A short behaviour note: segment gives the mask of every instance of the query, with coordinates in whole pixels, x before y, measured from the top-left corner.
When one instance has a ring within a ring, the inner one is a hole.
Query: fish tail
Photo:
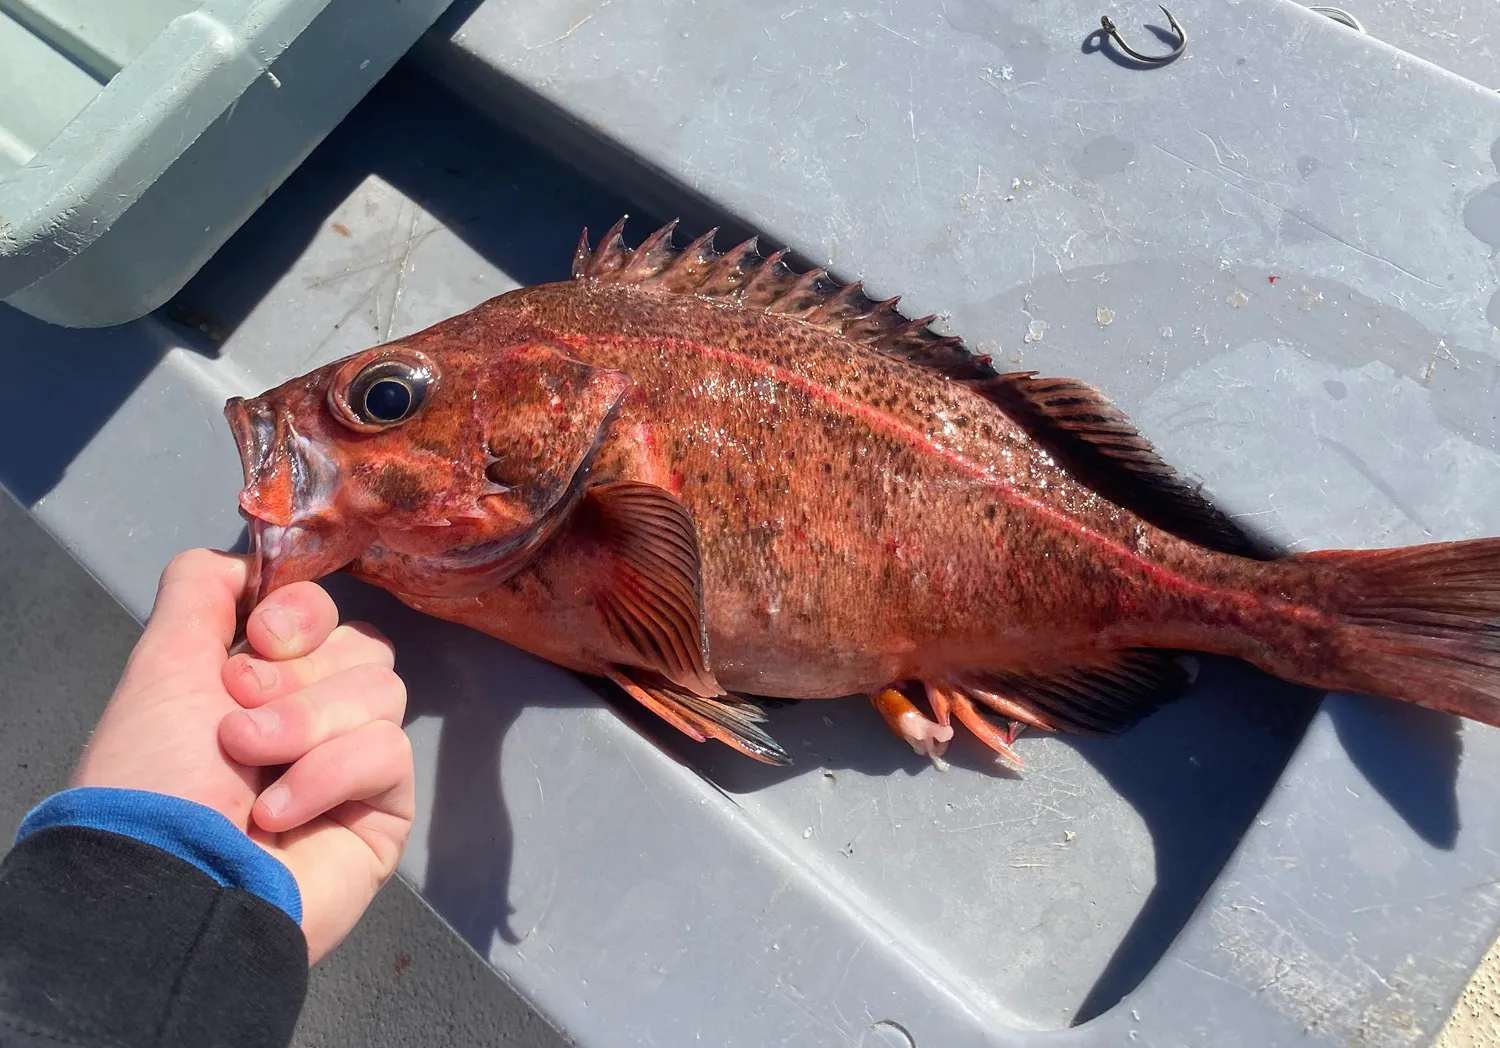
[[[1289,557],[1286,561],[1310,568],[1311,599],[1327,626],[1315,632],[1297,676],[1306,684],[1333,690],[1386,696],[1500,727],[1500,537],[1378,550],[1321,551]]]

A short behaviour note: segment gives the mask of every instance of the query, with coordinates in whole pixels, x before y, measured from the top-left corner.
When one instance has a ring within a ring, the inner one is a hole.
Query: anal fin
[[[1015,725],[1078,735],[1108,736],[1120,734],[1184,692],[1192,678],[1178,653],[1160,650],[1130,649],[1111,653],[1085,664],[1062,666],[1049,671],[992,670],[964,675],[947,683],[957,695],[985,707]],[[977,716],[977,710],[964,711]]]
[[[704,697],[682,690],[663,680],[620,668],[610,674],[611,679],[629,695],[683,733],[699,742],[714,738],[759,761],[776,766],[790,765],[790,755],[760,726],[767,718],[763,710],[754,702],[725,694],[715,697]]]

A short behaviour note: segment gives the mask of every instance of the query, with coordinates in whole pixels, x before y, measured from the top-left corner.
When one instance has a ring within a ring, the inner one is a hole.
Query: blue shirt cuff
[[[290,870],[219,812],[192,801],[148,791],[99,787],[82,787],[62,791],[46,799],[25,817],[16,835],[17,843],[32,833],[51,827],[76,826],[124,835],[166,851],[200,869],[220,885],[251,892],[283,910],[300,926],[302,915],[301,893]]]

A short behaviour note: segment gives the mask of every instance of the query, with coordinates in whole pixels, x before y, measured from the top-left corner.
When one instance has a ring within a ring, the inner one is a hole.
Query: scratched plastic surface
[[[1185,60],[1145,74],[1080,48],[1098,12],[1065,4],[897,4],[864,16],[792,3],[736,12],[617,0],[585,5],[469,5],[421,57],[473,99],[592,173],[593,184],[405,77],[379,89],[186,290],[172,310],[216,340],[156,317],[110,333],[63,332],[0,313],[0,341],[36,345],[0,393],[4,447],[46,450],[0,457],[0,477],[138,615],[147,607],[161,563],[184,544],[233,542],[238,468],[219,413],[222,400],[452,314],[508,287],[562,276],[580,223],[599,231],[628,208],[644,230],[667,212],[755,229],[922,311],[951,311],[953,329],[1000,358],[1097,381],[1227,509],[1296,546],[1371,545],[1500,532],[1496,346],[1488,318],[1500,100],[1285,3],[1174,8],[1193,38]],[[679,740],[565,675],[473,634],[404,612],[379,594],[341,584],[346,609],[369,614],[396,638],[411,687],[423,811],[402,870],[440,914],[579,1044],[851,1045],[1417,1045],[1428,1041],[1500,922],[1497,732],[1369,699],[1330,698],[1302,732],[1310,701],[1244,668],[1211,660],[1191,696],[1118,742],[1023,741],[1032,772],[1011,780],[964,747],[946,776],[914,760],[858,702],[809,703],[777,711],[773,729],[799,760],[785,773]],[[632,156],[582,137],[601,127]]]
[[[902,293],[912,313],[947,312],[951,328],[999,360],[1097,381],[1229,511],[1292,548],[1378,545],[1493,533],[1500,523],[1494,246],[1500,239],[1496,95],[1290,4],[1173,6],[1192,37],[1188,57],[1162,70],[1127,69],[1097,52],[1097,10],[1073,3],[963,2],[834,8],[791,2],[725,17],[684,1],[660,11],[620,0],[546,8],[491,4],[448,20],[452,42],[430,47],[428,67],[578,165],[701,227],[726,212],[845,278],[862,277],[879,294]],[[1450,911],[1412,914],[1413,929],[1458,918],[1469,941],[1455,952],[1391,928],[1389,911],[1344,904],[1359,877],[1405,872],[1417,883],[1426,874],[1481,885],[1493,877],[1482,814],[1448,791],[1496,733],[1359,700],[1329,702],[1266,807],[1254,812],[1298,723],[1285,688],[1214,663],[1190,701],[1117,744],[1030,743],[1036,771],[1015,784],[887,771],[899,761],[850,734],[859,709],[787,711],[781,732],[830,775],[771,776],[692,750],[689,757],[807,864],[966,1001],[1002,1022],[1046,1027],[1090,1017],[1144,980],[1127,1002],[1087,1028],[1104,1043],[1155,994],[1186,997],[1191,980],[1223,978],[1250,1008],[1235,1020],[1217,1003],[1152,1018],[1153,1036],[1272,1043],[1277,1021],[1335,1042],[1418,1043],[1494,932],[1494,900],[1463,893]],[[1401,754],[1353,709],[1378,710],[1410,728],[1412,753]],[[1282,905],[1244,888],[1255,863],[1269,865]],[[1346,824],[1344,842],[1311,833],[1300,817]],[[1151,34],[1115,10],[1143,51]],[[846,1007],[836,1018],[856,1040],[862,1028]]]

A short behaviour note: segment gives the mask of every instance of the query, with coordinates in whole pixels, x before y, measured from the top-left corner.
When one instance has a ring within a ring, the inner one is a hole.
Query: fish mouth
[[[237,610],[241,631],[249,613],[260,602],[264,570],[265,529],[272,524],[249,508],[260,480],[268,473],[275,454],[277,430],[273,409],[262,400],[247,401],[239,396],[227,401],[224,412],[239,453],[243,477],[243,485],[239,498],[239,511],[247,526],[249,566],[247,582]]]
[[[239,510],[247,525],[250,564],[246,588],[238,610],[242,627],[250,611],[274,591],[297,581],[316,580],[342,569],[356,559],[370,537],[370,528],[348,519],[335,508],[341,479],[337,458],[316,439],[299,432],[289,411],[273,400],[234,398],[227,400],[224,411],[240,456],[244,483],[239,495]]]

